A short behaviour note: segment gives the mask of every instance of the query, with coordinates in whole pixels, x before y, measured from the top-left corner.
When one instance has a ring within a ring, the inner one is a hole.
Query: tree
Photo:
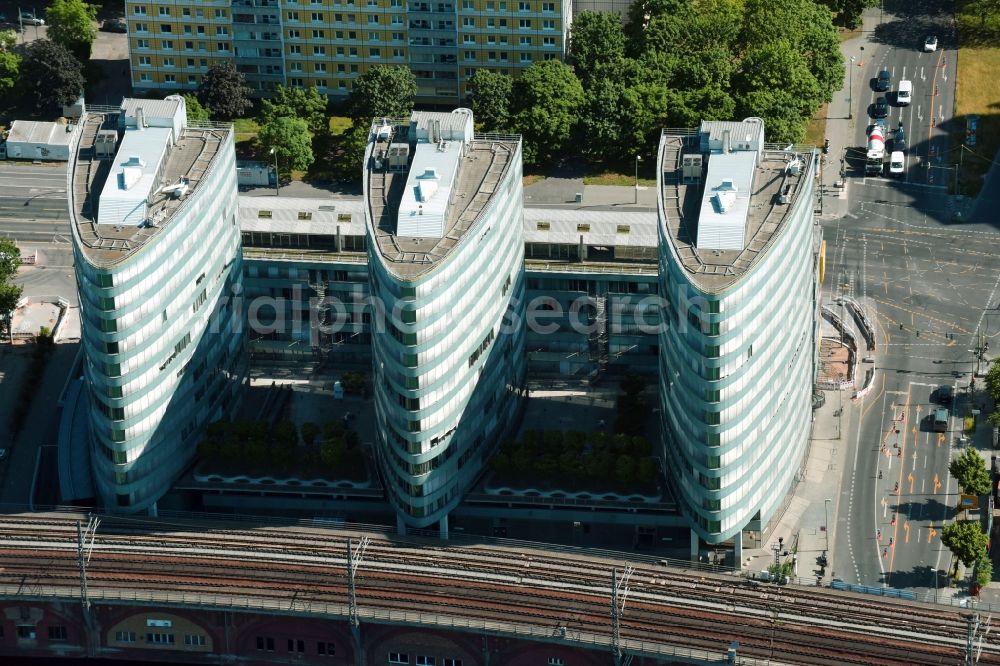
[[[72,53],[80,62],[86,62],[90,57],[93,44],[97,36],[97,31],[94,23],[99,6],[86,4],[80,0],[53,0],[52,4],[46,11],[47,35],[49,39],[63,46]]]
[[[596,81],[599,69],[608,66],[613,66],[625,57],[625,34],[622,19],[617,13],[607,12],[583,11],[573,20],[569,44],[569,61],[578,77],[585,86]]]
[[[77,100],[84,88],[85,81],[83,76],[81,63],[64,47],[48,39],[41,39],[33,42],[28,46],[21,64],[20,85],[24,100],[34,110],[44,115],[55,115],[61,112],[62,107]]]
[[[569,146],[572,133],[578,121],[578,114],[584,102],[583,88],[570,67],[556,59],[532,64],[513,85],[512,122],[515,131],[521,133],[524,141],[522,149],[524,161],[529,164],[536,164],[549,159]]]
[[[992,361],[985,377],[985,384],[989,393],[995,402],[1000,404],[1000,357]]]
[[[210,110],[202,105],[194,94],[190,93],[185,93],[181,96],[184,97],[187,116],[188,121],[210,121]]]
[[[949,466],[949,471],[967,493],[977,495],[985,495],[989,493],[991,488],[990,474],[982,457],[975,448],[967,448],[960,456],[953,458]]]
[[[974,573],[974,583],[979,589],[989,584],[992,580],[993,569],[992,562],[987,552],[984,550],[979,556],[976,562]]]
[[[21,297],[24,288],[11,282],[18,269],[20,257],[20,251],[14,242],[8,239],[0,239],[0,318],[9,328],[10,320],[10,313],[12,313]]]
[[[338,179],[350,182],[355,182],[361,179],[364,165],[364,158],[369,136],[369,127],[362,125],[353,125],[339,137],[340,141],[331,165],[333,173]]]
[[[509,111],[512,93],[513,80],[509,75],[492,71],[481,67],[475,71],[468,84],[469,95],[475,120],[487,131],[500,132],[507,130],[509,126]]]
[[[244,75],[235,69],[235,65],[229,61],[225,61],[212,66],[203,77],[197,91],[197,97],[201,104],[209,109],[218,117],[229,119],[242,116],[253,106],[249,98],[252,91],[246,84]]]
[[[258,137],[258,141],[263,148],[274,150],[277,154],[279,167],[283,167],[289,170],[307,170],[314,160],[312,149],[312,135],[309,130],[306,120],[299,118],[277,117],[271,119],[261,127]]]
[[[355,125],[362,124],[367,130],[373,118],[379,117],[394,118],[409,117],[412,111],[417,90],[415,75],[409,68],[404,66],[376,65],[356,79],[348,103],[349,114]]]
[[[315,135],[326,132],[329,128],[327,112],[328,98],[320,93],[315,87],[287,87],[279,85],[274,98],[264,100],[262,104],[261,117],[264,124],[272,118],[281,116],[299,118],[306,120],[310,131]]]
[[[955,522],[943,527],[941,534],[942,543],[949,548],[955,557],[967,567],[971,566],[986,549],[988,541],[988,535],[984,534],[978,521],[969,522]],[[957,560],[953,571],[957,571]]]
[[[5,50],[0,50],[0,95],[6,95],[14,88],[18,81],[21,62],[21,57],[15,53]]]

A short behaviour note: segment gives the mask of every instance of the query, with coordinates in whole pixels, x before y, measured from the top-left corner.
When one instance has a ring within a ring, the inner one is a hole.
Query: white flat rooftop
[[[172,129],[164,128],[147,128],[143,130],[127,129],[113,162],[111,171],[100,196],[99,225],[138,225],[146,219],[151,196],[158,187],[157,178],[171,141]]]

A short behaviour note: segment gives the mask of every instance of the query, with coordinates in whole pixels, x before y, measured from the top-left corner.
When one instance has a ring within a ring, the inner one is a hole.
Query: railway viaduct
[[[336,529],[106,517],[101,523],[70,514],[0,515],[0,656],[104,657],[194,663],[462,666],[565,666],[693,664],[1000,664],[1000,642],[989,633],[989,616],[945,606],[851,594],[818,587],[759,585],[734,574],[666,566],[628,554],[556,551],[505,544],[395,536],[376,528],[345,527]]]

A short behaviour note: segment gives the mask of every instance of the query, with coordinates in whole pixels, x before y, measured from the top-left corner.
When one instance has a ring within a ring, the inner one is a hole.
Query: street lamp
[[[853,85],[853,69],[856,58],[852,56],[850,57],[849,76],[849,82],[848,97],[849,111],[848,119],[852,119],[853,115],[853,103],[852,99]]]
[[[276,196],[280,196],[280,176],[278,170],[278,157],[275,149],[272,147],[269,152],[270,154],[274,156],[275,183]]]
[[[638,165],[642,160],[641,156],[636,155],[635,160],[635,189],[634,204],[638,204],[638,194],[639,190],[638,175]]]
[[[832,500],[829,498],[824,499],[824,509],[825,515],[824,530],[826,534],[826,550],[829,551],[829,537],[828,514],[828,508],[829,504]]]

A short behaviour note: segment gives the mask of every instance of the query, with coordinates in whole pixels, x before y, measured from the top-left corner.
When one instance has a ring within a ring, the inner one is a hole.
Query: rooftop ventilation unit
[[[794,176],[798,176],[801,170],[802,166],[801,160],[797,156],[788,162],[787,167],[787,173]]]
[[[685,184],[696,184],[701,182],[703,166],[703,156],[700,154],[688,154],[682,156],[682,182]]]
[[[409,144],[403,143],[397,143],[390,146],[388,153],[389,169],[392,171],[405,171],[409,161]]]

